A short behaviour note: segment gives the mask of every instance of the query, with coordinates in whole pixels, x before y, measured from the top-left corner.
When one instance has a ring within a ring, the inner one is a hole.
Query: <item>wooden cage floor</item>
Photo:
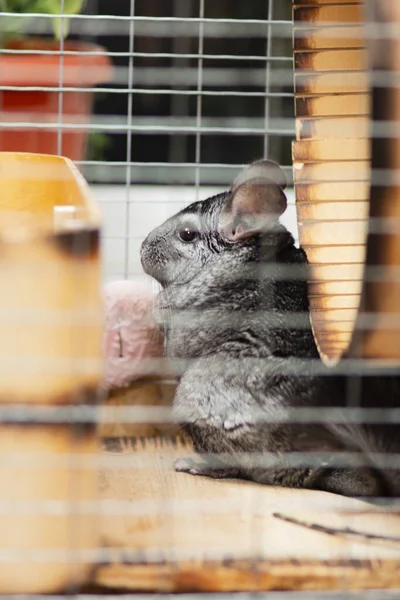
[[[102,541],[111,558],[94,573],[93,587],[125,591],[227,591],[391,588],[400,587],[400,515],[393,509],[321,492],[265,487],[242,481],[216,480],[174,472],[172,465],[175,458],[192,453],[191,446],[179,437],[168,438],[105,439],[102,457],[101,498],[105,509],[102,518]]]

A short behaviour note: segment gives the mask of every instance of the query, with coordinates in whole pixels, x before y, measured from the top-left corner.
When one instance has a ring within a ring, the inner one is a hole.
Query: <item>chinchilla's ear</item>
[[[287,185],[287,180],[284,172],[280,166],[272,160],[266,159],[262,159],[251,164],[242,170],[235,180],[231,188],[232,192],[244,183],[249,181],[252,179],[267,179],[273,182],[283,191]]]
[[[287,205],[286,195],[282,192],[286,186],[286,178],[281,168],[274,162],[267,160],[262,160],[252,164],[243,171],[236,179],[231,188],[228,199],[222,211],[220,219],[220,230],[223,236],[232,241],[240,241],[260,233],[278,219],[285,210]]]

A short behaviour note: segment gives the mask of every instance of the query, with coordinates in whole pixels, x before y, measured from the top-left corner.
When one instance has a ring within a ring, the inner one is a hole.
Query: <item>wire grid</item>
[[[256,16],[245,18],[208,16],[209,0],[194,2],[175,0],[171,5],[171,16],[138,14],[138,0],[130,0],[128,14],[102,14],[105,5],[98,1],[89,3],[87,14],[78,15],[72,22],[72,34],[80,38],[90,37],[102,42],[111,36],[127,45],[126,49],[107,52],[116,65],[113,84],[99,85],[94,94],[105,94],[106,98],[95,103],[93,121],[82,127],[90,132],[107,134],[112,146],[104,157],[77,161],[98,195],[105,215],[106,262],[114,253],[121,257],[117,265],[111,260],[107,274],[109,278],[138,276],[138,248],[145,234],[182,206],[227,188],[241,165],[263,155],[272,156],[282,164],[290,179],[291,174],[289,142],[294,135],[290,3],[268,0]],[[382,418],[398,423],[398,408],[364,412],[356,404],[345,411],[333,408],[294,410],[290,417],[297,422],[357,422]],[[22,422],[66,422],[84,423],[98,419],[97,409],[85,406],[64,409],[20,410],[1,408],[1,419]],[[62,155],[64,132],[77,126],[64,113],[64,60],[68,53],[61,42],[59,84],[53,88],[58,94],[58,113],[54,122],[44,125],[57,130],[57,150]],[[215,39],[248,41],[255,37],[263,40],[263,52],[255,53],[249,43],[244,55],[207,50],[207,42]],[[120,411],[121,420],[135,423],[170,418],[169,412],[147,407],[130,407]],[[48,19],[36,15],[28,28],[33,34],[48,30]],[[365,363],[348,360],[336,372],[357,375]],[[292,598],[342,598],[344,593],[313,593],[291,593]],[[363,598],[396,597],[396,592],[381,591],[363,592]],[[111,503],[102,511],[135,510],[132,506]],[[158,52],[139,50],[146,40],[163,42],[156,45]],[[223,108],[205,109],[206,99],[223,100]],[[369,373],[390,373],[391,367],[371,364]],[[398,455],[378,457],[395,467],[398,463]],[[304,365],[293,363],[287,367],[290,373],[298,374]],[[287,464],[299,465],[302,457],[286,455]],[[259,459],[275,464],[276,456],[264,453]],[[118,110],[110,97],[123,99],[124,110]],[[159,498],[155,511],[165,511],[165,498]],[[339,466],[352,458],[350,454],[336,458]],[[331,457],[317,453],[314,457],[316,464]],[[168,66],[147,66],[145,61],[156,63],[166,61]],[[9,122],[3,126],[23,128],[26,124]],[[275,414],[276,422],[286,421],[287,414]],[[225,509],[214,501],[210,509],[214,512]],[[172,51],[164,51],[165,40],[172,42]],[[254,544],[257,548],[257,525],[253,523]],[[137,158],[142,145],[147,160]],[[58,510],[55,504],[44,506],[45,511]],[[72,88],[79,93],[86,93],[87,87]],[[168,99],[163,108],[156,102],[164,98]],[[150,512],[150,507],[139,506],[138,511]],[[316,365],[316,372],[327,373],[322,366]],[[296,327],[286,315],[286,326]],[[2,86],[18,92],[18,86]],[[257,100],[257,109],[253,111],[252,100]],[[158,140],[163,148],[161,152],[156,149]],[[214,69],[213,64],[219,62],[225,64]],[[40,512],[40,507],[31,506],[32,510]],[[44,127],[31,122],[30,127]],[[133,460],[128,468],[136,468]],[[241,104],[231,107],[237,99]],[[267,594],[272,598],[282,594]]]
[[[95,113],[90,121],[79,126],[89,134],[89,147],[84,160],[77,160],[89,182],[99,184],[95,191],[104,211],[105,263],[105,280],[129,277],[140,278],[139,246],[146,234],[162,220],[193,200],[210,195],[227,187],[240,167],[267,152],[284,167],[290,181],[291,177],[290,141],[293,136],[293,93],[290,2],[277,3],[274,13],[272,0],[267,9],[260,5],[247,9],[243,15],[239,8],[202,4],[194,0],[182,1],[171,2],[169,16],[163,17],[163,3],[155,3],[152,16],[146,14],[146,5],[124,3],[115,7],[119,14],[112,14],[108,3],[94,1],[88,4],[86,13],[76,16],[71,23],[71,37],[98,42],[107,48],[108,55],[114,64],[114,80],[95,87]],[[62,148],[63,135],[77,128],[73,117],[61,112],[65,89],[62,85],[64,58],[71,53],[61,45],[60,82],[53,89],[60,94],[57,119],[58,151]],[[33,34],[49,32],[49,18],[35,16],[29,23],[27,31]],[[297,225],[292,197],[289,190],[290,207],[284,219],[297,238]],[[53,128],[52,123],[14,123],[10,119],[5,127]],[[130,184],[162,185],[164,190],[153,188],[153,194],[142,188],[131,189]],[[154,211],[147,211],[141,197],[144,193],[154,205]],[[83,86],[68,86],[68,90],[83,94],[91,88]],[[4,91],[21,89],[14,85],[2,87]],[[36,86],[23,86],[26,91],[41,89]],[[124,197],[119,186],[124,184],[128,187]]]
[[[281,3],[276,9],[275,21],[259,6],[250,11],[256,18],[199,17],[198,2],[189,0],[185,3],[176,2],[171,8],[175,15],[167,18],[160,16],[162,5],[155,3],[154,16],[136,14],[131,18],[127,11],[127,2],[121,14],[102,14],[101,10],[110,9],[108,4],[89,4],[91,14],[78,15],[72,20],[71,33],[83,39],[88,35],[108,47],[108,54],[114,61],[115,74],[113,81],[97,87],[96,94],[108,97],[96,106],[96,113],[92,121],[82,126],[92,133],[108,134],[110,149],[105,160],[80,160],[88,179],[101,183],[122,183],[126,181],[126,169],[131,169],[130,180],[135,183],[158,183],[187,184],[200,183],[226,186],[230,182],[232,171],[263,153],[271,136],[277,138],[271,152],[289,173],[290,155],[289,142],[294,132],[292,119],[278,118],[283,100],[292,117],[292,75],[290,2]],[[49,19],[34,17],[27,31],[38,34],[49,29]],[[232,34],[243,52],[225,52],[223,40],[235,51]],[[66,119],[64,114],[62,126],[63,132],[75,126],[73,119]],[[284,161],[279,146],[282,135],[287,137]],[[199,140],[202,135],[204,159],[198,161]],[[133,135],[134,161],[129,155],[129,141]],[[80,86],[69,88],[83,93],[89,88]],[[209,103],[202,115],[199,109],[206,99]],[[234,160],[221,159],[224,152],[231,154]],[[232,152],[232,139],[237,140],[236,148]],[[277,117],[269,123],[271,110]],[[139,156],[144,153],[150,157],[146,161]],[[220,152],[212,152],[213,146],[220,147]],[[243,138],[247,147],[240,151]],[[273,98],[277,109],[270,106]],[[233,98],[229,107],[226,98]],[[236,10],[233,6],[230,11],[235,15]],[[182,113],[182,102],[187,104]],[[156,147],[159,140],[163,149]],[[209,159],[218,155],[218,161]],[[259,53],[252,52],[254,46]],[[274,35],[274,49],[271,41]]]

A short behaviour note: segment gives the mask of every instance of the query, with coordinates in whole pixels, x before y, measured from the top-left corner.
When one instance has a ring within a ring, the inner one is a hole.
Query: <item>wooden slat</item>
[[[314,295],[321,296],[337,295],[354,296],[360,297],[361,290],[362,286],[361,281],[347,282],[335,282],[313,283],[311,279],[309,286],[309,293],[311,300]],[[325,315],[326,321],[330,321],[329,315]],[[311,315],[313,319],[314,311]],[[360,266],[362,269],[362,262]]]
[[[321,264],[331,264],[335,262],[344,263],[358,263],[363,264],[365,257],[365,244],[349,244],[329,246],[324,245],[322,244],[310,246],[305,244],[303,247],[307,254],[309,262],[316,265]]]
[[[296,23],[293,32],[294,40],[294,51],[300,51],[311,50],[334,49],[338,48],[342,49],[357,48],[363,48],[365,44],[364,33],[364,29],[362,26],[328,27],[309,28],[305,25]]]
[[[400,517],[359,501],[321,492],[268,487],[245,482],[209,479],[173,472],[173,459],[192,453],[190,448],[176,438],[172,440],[137,440],[109,443],[115,454],[105,453],[102,457],[101,493],[105,503],[124,502],[119,511],[103,515],[103,546],[109,549],[110,559],[104,561],[94,574],[94,583],[100,587],[130,591],[215,591],[339,589],[400,586],[400,574],[397,567],[400,545],[385,541],[385,536],[400,536]],[[383,538],[380,543],[368,541],[364,533],[375,533]],[[345,534],[346,527],[357,533]]]
[[[357,71],[366,69],[367,63],[367,55],[366,51],[363,47],[362,49],[342,49],[322,50],[302,52],[295,52],[294,56],[295,68],[298,69],[311,70],[315,72]]]
[[[336,162],[322,162],[298,164],[294,170],[294,182],[313,183],[327,181],[331,183],[351,181],[349,182],[369,181],[370,177],[370,167],[368,161],[340,161]]]
[[[338,222],[343,221],[360,220],[364,220],[368,218],[369,206],[369,202],[345,202],[332,202],[306,203],[298,204],[297,209],[298,222],[301,224],[304,223],[317,221],[336,221],[336,226],[338,226]]]
[[[323,335],[325,333],[330,335],[334,333],[334,338],[335,340],[338,336],[342,336],[342,340],[346,340],[347,345],[350,341],[354,326],[354,320],[357,314],[357,311],[354,311],[353,323],[350,321],[346,323],[336,323],[330,319],[329,320],[323,319],[318,320],[316,315],[318,314],[316,312],[313,316],[313,326],[318,327],[319,335]]]
[[[296,116],[303,117],[344,116],[349,116],[370,115],[370,96],[367,94],[347,94],[339,95],[337,94],[333,96],[329,95],[308,97],[297,97],[295,102]]]
[[[313,6],[336,5],[340,5],[347,4],[345,5],[354,4],[359,4],[363,5],[365,0],[300,0],[295,2],[295,6]]]
[[[345,201],[349,200],[354,201],[360,200],[364,201],[369,199],[369,184],[366,182],[338,182],[333,185],[329,183],[306,184],[300,183],[296,184],[296,202],[315,202],[334,201]]]
[[[311,223],[302,223],[301,229],[302,243],[305,246],[318,246],[322,245],[337,246],[356,244],[358,240],[363,238],[366,234],[367,228],[367,221],[362,220],[356,221],[341,221],[335,225],[335,221],[324,222],[319,220]]]
[[[296,119],[296,135],[297,139],[324,139],[328,138],[344,140],[348,138],[352,139],[357,138],[368,138],[369,132],[369,118],[362,116],[352,116],[350,117],[330,117],[308,118],[300,118]]]
[[[344,145],[342,140],[329,139],[321,140],[304,140],[294,141],[292,145],[292,155],[294,163],[302,163],[332,161],[355,160],[369,160],[370,156],[370,144],[368,139],[364,138],[358,138],[352,139],[346,138],[346,142]]]
[[[363,277],[363,263],[359,264],[355,263],[349,264],[347,263],[343,264],[338,263],[334,265],[313,265],[312,270],[312,282],[321,282],[328,281],[332,282],[337,281],[347,281],[351,282],[356,281],[361,281]]]
[[[295,72],[294,80],[295,92],[297,96],[317,95],[328,94],[343,94],[364,93],[368,92],[368,77],[367,73],[362,71],[356,72],[315,73],[309,74],[303,74],[301,71]]]
[[[342,348],[344,344],[348,345],[351,338],[351,333],[342,331],[338,331],[334,328],[327,331],[321,331],[321,334],[319,336],[319,342],[323,342],[322,343],[325,350],[325,344],[329,345],[330,348]]]
[[[336,296],[338,295],[330,296],[325,296],[314,297],[314,305],[316,309],[320,311],[327,310],[338,310],[357,309],[359,304],[359,300],[356,295]]]
[[[317,25],[319,26],[329,24],[354,24],[362,22],[364,17],[362,4],[343,4],[337,5],[333,4],[319,6],[294,6],[293,11],[294,23],[305,23],[308,25]]]

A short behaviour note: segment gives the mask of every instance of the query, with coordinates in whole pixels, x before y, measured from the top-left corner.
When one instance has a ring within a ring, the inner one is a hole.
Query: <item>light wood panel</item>
[[[110,440],[106,443],[108,450],[102,457],[102,497],[105,507],[110,506],[110,512],[103,511],[102,524],[103,544],[108,550],[108,555],[95,574],[94,583],[99,587],[131,591],[208,591],[361,589],[400,586],[398,563],[400,552],[400,517],[368,504],[328,493],[269,487],[231,480],[215,480],[173,472],[173,460],[193,453],[191,449],[181,438],[157,439]],[[121,503],[121,511],[111,511],[113,503]],[[377,534],[376,540],[366,538],[366,534]]]
[[[80,554],[83,550],[98,551],[98,521],[95,513],[85,514],[85,504],[96,502],[98,489],[97,470],[84,464],[86,459],[93,460],[97,453],[95,423],[73,424],[67,417],[61,425],[42,422],[39,415],[40,408],[97,403],[102,374],[102,305],[100,293],[100,219],[98,209],[82,176],[71,162],[60,157],[19,153],[0,153],[0,240],[0,405],[2,410],[17,410],[27,419],[24,424],[3,421],[0,425],[0,502],[4,503],[0,515],[0,594],[13,594],[57,592],[85,582],[91,572],[91,562]],[[29,421],[28,406],[33,412],[33,420]]]
[[[321,356],[326,362],[338,361],[349,346],[357,313],[362,284],[367,226],[370,172],[370,151],[369,132],[371,104],[367,71],[367,53],[364,32],[364,3],[332,2],[293,2],[294,33],[296,140],[293,145],[294,180],[300,242],[307,254],[311,267],[309,290],[312,326]],[[338,309],[331,298],[337,298]]]
[[[374,121],[381,124],[388,131],[393,131],[393,135],[375,134],[371,146],[372,175],[369,213],[370,217],[384,223],[387,219],[394,226],[391,232],[385,231],[369,231],[367,243],[366,262],[360,311],[349,355],[358,357],[389,360],[395,367],[394,375],[399,378],[400,356],[400,328],[398,323],[400,314],[400,279],[392,270],[400,271],[400,188],[398,176],[400,168],[400,136],[396,130],[400,122],[400,90],[397,82],[400,69],[400,37],[386,35],[390,27],[392,31],[400,31],[400,4],[389,0],[377,0],[369,3],[369,16],[376,24],[377,37],[369,41],[372,75],[378,74],[383,84],[373,79],[372,100],[372,116]],[[379,270],[383,277],[381,281],[372,280],[368,274],[371,267]],[[373,324],[365,329],[361,327],[364,314],[371,315]]]
[[[70,425],[12,425],[0,424],[0,475],[2,483],[0,497],[2,508],[0,519],[1,538],[0,543],[0,590],[2,594],[36,594],[66,591],[70,585],[81,585],[87,581],[92,571],[91,562],[81,554],[82,550],[96,552],[99,546],[99,522],[97,512],[85,510],[98,500],[98,472],[93,459],[97,456],[98,445],[93,426],[81,427],[80,432]]]
[[[101,352],[102,308],[100,293],[101,274],[99,244],[99,212],[86,183],[72,162],[57,156],[0,152],[0,180],[2,187],[0,206],[0,233],[2,241],[2,252],[0,258],[0,322],[2,343],[0,347],[0,402],[44,403],[58,403],[69,402],[71,390],[96,389],[102,370]],[[75,211],[72,220],[68,213],[55,215],[54,208],[66,205]],[[22,371],[25,377],[17,377]]]

